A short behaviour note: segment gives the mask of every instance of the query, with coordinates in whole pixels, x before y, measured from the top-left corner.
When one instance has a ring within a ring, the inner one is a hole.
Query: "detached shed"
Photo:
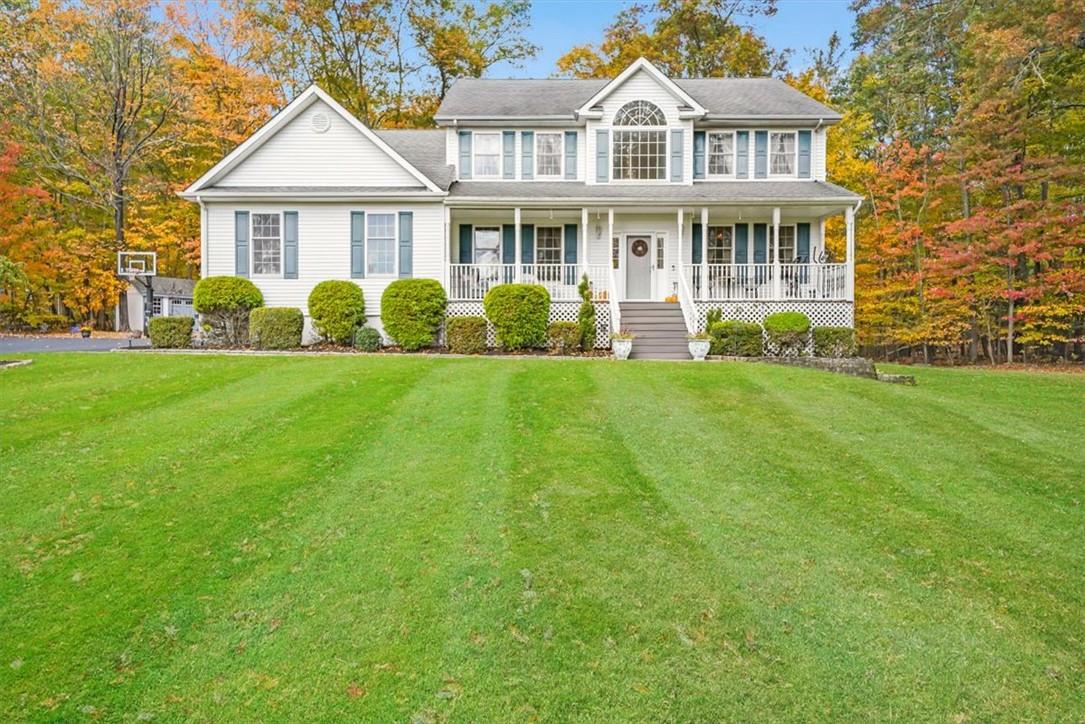
[[[126,294],[126,302],[128,306],[129,326],[132,330],[146,330],[146,322],[150,317],[167,316],[195,316],[193,305],[193,291],[196,281],[191,279],[159,276],[141,277],[129,282]],[[119,308],[115,313],[115,327],[120,328]],[[151,300],[148,310],[147,298]]]

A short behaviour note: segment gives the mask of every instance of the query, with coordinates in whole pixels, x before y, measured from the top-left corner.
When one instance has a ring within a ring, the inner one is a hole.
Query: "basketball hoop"
[[[157,252],[135,251],[120,251],[118,255],[118,263],[117,272],[119,276],[131,279],[139,277],[152,277],[156,275],[157,263]]]

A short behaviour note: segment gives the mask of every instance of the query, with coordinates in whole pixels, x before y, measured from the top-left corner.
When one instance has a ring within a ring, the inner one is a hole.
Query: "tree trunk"
[[[1009,299],[1008,314],[1008,321],[1006,338],[1007,360],[1007,364],[1012,364],[1014,360],[1014,331],[1015,301],[1012,297]]]

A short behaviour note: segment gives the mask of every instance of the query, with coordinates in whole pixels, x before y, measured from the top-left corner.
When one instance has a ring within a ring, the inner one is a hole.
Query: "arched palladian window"
[[[662,180],[666,178],[666,118],[657,106],[645,100],[634,100],[622,106],[615,115],[613,137],[613,179],[618,180]],[[628,129],[637,126],[637,131]]]

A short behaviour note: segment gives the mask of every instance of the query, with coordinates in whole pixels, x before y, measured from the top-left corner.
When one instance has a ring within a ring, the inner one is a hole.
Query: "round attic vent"
[[[314,132],[319,133],[324,133],[330,128],[330,120],[327,114],[323,112],[317,112],[312,115],[311,120],[311,127]]]

